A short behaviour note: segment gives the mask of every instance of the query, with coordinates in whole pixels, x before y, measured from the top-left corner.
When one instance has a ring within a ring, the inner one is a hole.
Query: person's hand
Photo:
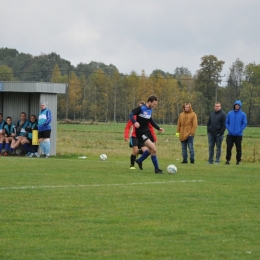
[[[177,133],[175,134],[178,139],[180,137],[180,133]]]
[[[129,140],[128,138],[124,138],[124,139],[127,143]]]
[[[159,132],[164,132],[164,130],[165,129],[161,128],[160,127]]]
[[[137,128],[141,127],[139,126],[141,125],[137,122],[133,125]]]

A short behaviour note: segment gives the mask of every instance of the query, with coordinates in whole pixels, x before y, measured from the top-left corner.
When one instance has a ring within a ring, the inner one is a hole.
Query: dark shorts
[[[150,131],[148,131],[139,135],[138,133],[137,137],[140,143],[144,143],[145,141],[149,139],[153,142],[154,142],[154,140],[152,135]]]
[[[131,136],[130,139],[129,143],[129,147],[131,147],[131,148],[135,146],[138,146],[139,149],[144,146],[144,143],[139,141],[138,138],[134,137]]]
[[[39,132],[38,133],[38,139],[44,138],[42,139],[49,138],[50,138],[51,134],[51,130],[47,130]]]

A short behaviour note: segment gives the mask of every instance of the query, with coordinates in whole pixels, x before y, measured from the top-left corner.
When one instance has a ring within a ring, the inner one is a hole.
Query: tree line
[[[212,55],[202,56],[199,68],[193,76],[188,68],[178,67],[171,73],[160,70],[155,70],[148,76],[143,69],[140,76],[134,70],[128,75],[121,74],[115,66],[93,61],[88,64],[80,63],[75,67],[55,53],[33,56],[29,54],[19,53],[16,49],[1,48],[0,53],[0,81],[39,81],[61,83],[66,83],[68,92],[64,95],[58,94],[58,118],[62,119],[124,122],[128,120],[129,113],[140,100],[146,101],[147,97],[151,94],[157,95],[159,100],[158,106],[154,112],[154,118],[159,123],[165,123],[176,124],[179,114],[182,110],[182,105],[186,102],[190,102],[198,117],[198,121],[200,125],[206,124],[209,113],[213,110],[215,101],[221,102],[223,111],[227,112],[233,109],[234,100],[241,99],[243,106],[242,108],[247,115],[249,125],[260,125],[260,108],[259,104],[260,94],[260,64],[250,63],[246,65],[238,59],[230,66],[228,75],[221,74],[225,62]]]

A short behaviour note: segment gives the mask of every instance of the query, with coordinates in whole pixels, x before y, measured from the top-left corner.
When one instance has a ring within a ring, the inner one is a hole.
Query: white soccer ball
[[[107,155],[105,154],[101,154],[100,156],[100,160],[104,161],[107,160]]]
[[[172,164],[168,165],[167,170],[167,171],[169,174],[173,174],[177,173],[177,167],[175,165]]]

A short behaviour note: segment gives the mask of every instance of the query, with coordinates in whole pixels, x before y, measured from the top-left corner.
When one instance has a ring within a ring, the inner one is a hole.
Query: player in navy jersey
[[[154,121],[152,118],[152,109],[156,107],[157,103],[157,97],[154,95],[150,95],[145,105],[143,105],[132,110],[132,113],[130,113],[129,118],[133,123],[136,129],[136,136],[139,140],[140,142],[144,142],[144,145],[148,148],[136,162],[141,170],[143,170],[142,166],[142,162],[150,155],[155,168],[155,173],[157,174],[161,174],[163,173],[161,169],[159,169],[158,161],[157,159],[156,152],[156,147],[151,133],[149,129],[149,123],[156,129],[160,132],[164,132],[164,129],[159,127]],[[135,120],[135,116],[136,114],[136,118]]]

